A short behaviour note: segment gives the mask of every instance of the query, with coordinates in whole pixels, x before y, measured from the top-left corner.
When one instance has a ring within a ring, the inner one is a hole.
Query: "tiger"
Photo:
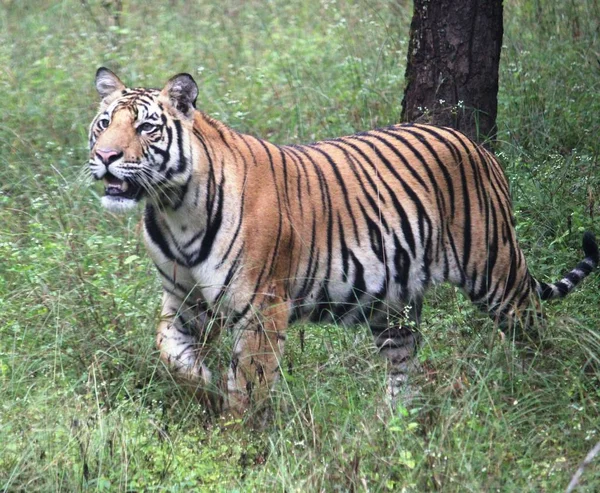
[[[109,68],[98,68],[94,82],[102,102],[89,130],[89,170],[93,178],[104,182],[103,207],[114,212],[128,211],[144,201],[143,226],[144,242],[162,283],[161,316],[157,326],[156,342],[160,358],[178,380],[199,388],[219,388],[220,410],[241,417],[253,406],[265,402],[279,375],[288,326],[299,319],[316,323],[367,324],[387,365],[386,395],[395,404],[409,386],[409,376],[418,366],[417,351],[422,339],[419,328],[424,294],[429,287],[446,281],[462,290],[472,301],[502,326],[527,325],[539,312],[539,301],[564,297],[599,265],[599,247],[592,232],[583,233],[584,259],[556,283],[537,281],[530,272],[517,241],[508,181],[496,156],[455,129],[414,123],[405,123],[305,145],[277,145],[237,131],[195,108],[199,89],[191,74],[174,75],[162,89],[128,88]],[[224,327],[233,333],[232,355],[222,376],[216,382],[206,356],[217,343]]]

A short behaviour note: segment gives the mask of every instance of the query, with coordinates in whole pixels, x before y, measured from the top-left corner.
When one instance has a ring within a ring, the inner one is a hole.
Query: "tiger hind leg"
[[[417,353],[422,337],[418,330],[418,326],[422,304],[422,301],[413,302],[407,313],[393,319],[397,321],[404,319],[406,323],[396,325],[395,323],[384,325],[380,323],[371,323],[370,328],[374,338],[374,342],[379,352],[387,361],[388,370],[386,392],[390,405],[394,408],[399,404],[408,405],[414,396],[414,391],[409,384],[409,377],[419,371],[420,367],[417,357]]]

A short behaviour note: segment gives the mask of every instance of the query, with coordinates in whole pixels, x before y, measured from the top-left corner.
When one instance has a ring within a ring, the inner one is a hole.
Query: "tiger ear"
[[[104,67],[100,67],[96,73],[95,82],[96,88],[100,96],[105,100],[118,91],[123,91],[126,87],[116,75],[110,70]]]
[[[170,104],[186,116],[190,116],[193,112],[195,108],[196,99],[198,95],[198,87],[192,76],[186,73],[181,73],[171,78],[166,84],[161,93],[161,95],[167,98]]]

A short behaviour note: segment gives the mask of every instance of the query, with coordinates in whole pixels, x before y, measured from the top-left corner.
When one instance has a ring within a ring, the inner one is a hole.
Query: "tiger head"
[[[138,88],[127,88],[113,72],[103,67],[96,72],[96,88],[102,99],[98,113],[92,122],[89,132],[90,160],[89,165],[92,176],[97,180],[104,180],[105,193],[101,200],[104,207],[116,213],[133,208],[142,198],[161,203],[173,201],[173,197],[183,189],[190,178],[189,149],[185,129],[193,127],[196,98],[198,94],[198,87],[190,74],[179,74],[170,79],[162,90]]]

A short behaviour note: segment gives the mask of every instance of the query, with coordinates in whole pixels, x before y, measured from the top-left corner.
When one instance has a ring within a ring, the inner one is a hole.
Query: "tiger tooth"
[[[128,190],[128,186],[129,187],[127,182],[124,181],[120,183],[120,187],[123,192],[126,192]]]

